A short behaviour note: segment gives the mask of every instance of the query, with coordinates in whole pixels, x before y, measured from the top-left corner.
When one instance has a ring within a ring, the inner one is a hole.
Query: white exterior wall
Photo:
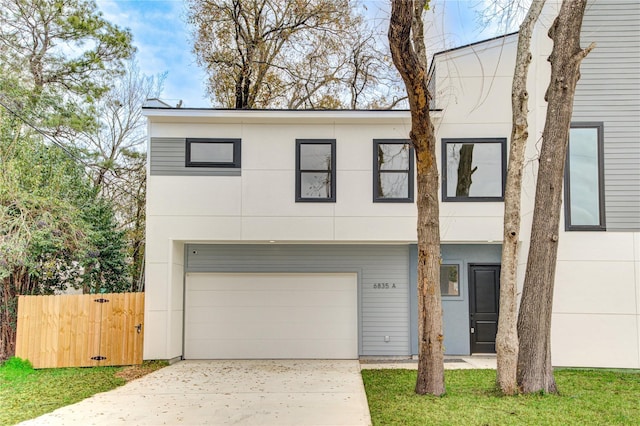
[[[552,359],[554,365],[566,366],[640,368],[640,234],[616,232],[561,232],[557,266],[552,324]]]
[[[442,166],[441,149],[441,141],[445,138],[506,138],[509,143],[511,127],[510,92],[513,69],[516,37],[503,38],[438,55],[434,63],[436,80],[436,108],[442,109],[442,118],[435,122],[438,146],[437,151],[438,167]],[[502,223],[504,206],[502,202],[441,202],[440,208],[442,240],[446,242],[493,242],[502,240]]]
[[[374,111],[355,118],[342,118],[339,113],[334,119],[300,118],[298,113],[285,113],[267,120],[262,116],[247,120],[241,111],[235,119],[210,117],[198,118],[150,117],[150,137],[226,137],[242,139],[242,167],[240,176],[148,176],[147,203],[147,324],[145,334],[145,359],[166,359],[182,355],[183,284],[183,247],[185,242],[265,243],[273,240],[279,243],[304,242],[333,242],[408,243],[416,241],[416,203],[373,203],[373,139],[407,139],[410,129],[408,112],[394,113],[396,118],[379,118]],[[295,139],[313,139],[336,139],[337,199],[336,203],[295,203]],[[441,231],[443,242],[476,242],[497,241],[501,239],[502,203],[450,203],[443,207]],[[508,125],[503,123],[501,132],[494,133],[495,123],[482,123],[483,117],[479,116],[474,127],[481,136],[506,136]],[[466,135],[455,131],[456,125],[449,125],[452,137]]]
[[[410,127],[409,113],[323,113],[304,115],[294,112],[229,112],[173,110],[150,114],[150,137],[226,137],[242,139],[242,176],[149,176],[147,198],[147,261],[145,359],[168,359],[182,354],[184,242],[264,243],[268,241],[318,243],[406,243],[415,241],[416,208],[414,203],[372,203],[372,139],[408,138]],[[554,365],[640,368],[640,232],[565,232],[562,217],[552,325],[552,358]],[[445,53],[436,57],[437,107],[443,109],[435,118],[438,146],[442,138],[509,137],[511,128],[510,89],[514,62],[516,37],[509,37]],[[520,269],[520,287],[524,276],[534,201],[537,159],[546,113],[544,97],[551,69],[547,59],[553,45],[546,35],[559,1],[548,1],[532,42],[533,59],[528,83],[530,98],[530,133],[523,185]],[[295,203],[295,139],[336,139],[337,177],[337,201],[333,203]],[[503,202],[449,202],[440,204],[442,242],[486,242],[502,240]],[[437,148],[438,166],[442,162]]]

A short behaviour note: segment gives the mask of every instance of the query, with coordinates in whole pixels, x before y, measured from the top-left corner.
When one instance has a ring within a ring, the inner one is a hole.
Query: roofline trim
[[[455,51],[482,44],[497,40],[502,38],[506,38],[515,35],[519,33],[518,31],[506,34],[475,42],[441,51],[433,54],[433,57],[443,54],[448,53]]]
[[[411,112],[405,109],[399,110],[306,110],[284,109],[237,109],[215,108],[173,108],[142,107],[143,116],[188,116],[211,117],[231,117],[252,116],[257,117],[261,116],[265,117],[272,116],[302,116],[323,118],[336,117],[357,117],[377,115],[394,116],[405,116]],[[430,111],[435,113],[443,111],[440,109],[430,109]]]

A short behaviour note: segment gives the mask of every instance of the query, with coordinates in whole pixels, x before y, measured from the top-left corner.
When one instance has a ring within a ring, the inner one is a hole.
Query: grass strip
[[[639,371],[579,370],[563,369],[555,372],[555,377],[560,390],[560,395],[535,394],[504,397],[495,389],[495,370],[447,370],[445,374],[447,393],[444,397],[421,396],[414,393],[417,372],[413,370],[363,370],[362,374],[369,404],[373,425],[574,425],[596,424],[601,425],[640,425],[640,375]]]
[[[130,367],[101,367],[48,369],[34,370],[28,362],[17,358],[12,358],[0,366],[0,425],[10,425],[34,418],[63,406],[75,403],[95,394],[113,389],[126,383],[126,377],[118,377],[118,373]],[[167,365],[161,362],[146,362],[140,367],[147,373]]]

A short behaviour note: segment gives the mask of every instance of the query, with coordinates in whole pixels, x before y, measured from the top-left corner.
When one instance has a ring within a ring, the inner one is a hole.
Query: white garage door
[[[189,359],[252,359],[297,358],[353,359],[358,358],[357,339],[357,274],[253,274],[189,273],[186,278],[185,331],[184,358]]]

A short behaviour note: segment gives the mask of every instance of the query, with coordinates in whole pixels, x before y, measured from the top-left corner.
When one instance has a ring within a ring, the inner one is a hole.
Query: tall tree
[[[357,12],[357,3],[347,0],[312,0],[298,1],[256,0],[189,0],[188,22],[193,26],[194,48],[198,61],[209,72],[208,89],[213,102],[219,106],[231,108],[358,108],[371,105],[390,105],[404,94],[393,85],[387,85],[392,93],[381,93],[377,84],[392,69],[385,55],[374,55],[372,49],[375,45],[374,29],[368,26]]]
[[[504,202],[504,218],[500,286],[500,301],[498,327],[496,339],[497,367],[497,385],[504,394],[511,395],[517,393],[516,375],[518,352],[517,317],[517,281],[518,247],[520,236],[522,177],[526,144],[528,137],[528,101],[527,80],[529,65],[531,61],[530,43],[534,27],[546,0],[533,0],[525,18],[520,26],[511,95],[512,109],[512,125]]]
[[[21,121],[2,108],[0,114],[2,129],[0,136],[1,163],[0,182],[0,360],[13,355],[15,347],[17,296],[24,294],[48,294],[80,284],[82,271],[79,266],[91,248],[88,236],[91,232],[91,227],[83,217],[80,206],[92,204],[91,188],[82,168],[72,160],[59,147],[48,147],[39,140],[38,135],[21,128]]]
[[[118,183],[120,173],[127,155],[133,151],[144,151],[146,139],[146,121],[142,113],[142,107],[148,98],[156,98],[160,95],[166,74],[155,76],[147,76],[141,72],[136,59],[130,59],[123,64],[121,75],[110,79],[109,89],[100,99],[95,102],[95,114],[98,120],[98,128],[90,128],[81,133],[81,144],[87,155],[87,160],[91,167],[95,186],[101,194],[110,199],[115,198],[111,193],[111,187]]]
[[[51,294],[73,288],[84,288],[86,292],[107,291],[122,291],[126,286],[125,256],[123,232],[116,229],[114,210],[108,200],[97,197],[97,193],[86,173],[85,165],[79,162],[80,154],[77,149],[43,142],[41,133],[29,125],[28,109],[22,108],[19,113],[7,106],[3,100],[0,104],[0,248],[0,359],[12,356],[15,346],[17,296],[25,294]],[[6,89],[4,82],[0,81],[0,88]]]
[[[21,82],[31,93],[30,102],[45,98],[56,101],[48,103],[49,109],[39,119],[51,132],[63,133],[65,127],[77,129],[92,121],[92,115],[84,107],[103,94],[108,87],[110,81],[107,77],[119,72],[122,60],[129,57],[134,52],[129,31],[123,30],[105,20],[97,9],[95,2],[90,0],[0,0],[0,58],[12,75],[20,75]]]
[[[146,139],[146,121],[142,115],[142,107],[147,99],[158,97],[161,91],[165,75],[147,76],[141,73],[136,61],[132,59],[125,63],[123,74],[112,80],[112,86],[95,105],[96,114],[99,118],[97,128],[89,128],[77,140],[81,141],[96,189],[102,197],[110,201],[116,213],[117,228],[125,232],[130,263],[128,267],[130,276],[134,283],[132,289],[142,289],[138,284],[142,282],[143,269],[146,185],[145,143]]]
[[[0,42],[6,54],[4,59],[25,65],[24,69],[31,77],[30,83],[35,90],[42,90],[46,86],[54,85],[85,96],[95,96],[106,87],[96,83],[96,76],[108,74],[120,65],[119,61],[128,57],[134,51],[131,42],[131,34],[106,21],[98,10],[94,1],[88,0],[1,0],[2,10],[0,17]]]
[[[146,153],[131,152],[127,157],[126,166],[126,174],[122,175],[123,180],[129,183],[128,190],[122,190],[122,199],[128,200],[119,207],[117,205],[115,210],[120,212],[121,216],[120,220],[123,227],[126,231],[126,238],[128,243],[129,273],[132,279],[131,291],[144,291],[145,256],[146,242],[145,236],[146,218]]]
[[[436,140],[429,107],[431,96],[428,86],[426,51],[424,40],[422,14],[427,4],[427,0],[393,0],[388,37],[393,60],[405,84],[411,112],[411,123],[410,139],[415,149],[418,193],[417,201],[418,215],[417,231],[418,235],[418,295],[419,359],[416,392],[422,394],[442,395],[445,391],[444,376],[444,358],[442,313],[440,287],[440,252],[438,175],[435,151]]]
[[[551,78],[545,97],[548,103],[540,155],[530,245],[525,278],[518,320],[519,351],[517,366],[517,383],[523,393],[544,392],[553,393],[557,392],[552,366],[550,340],[553,295],[559,232],[559,221],[562,202],[562,187],[566,154],[576,85],[580,76],[579,68],[582,61],[595,45],[582,49],[580,45],[581,26],[587,0],[563,0],[559,13],[549,31],[549,36],[553,41],[553,48],[549,60],[551,64]]]
[[[120,73],[121,60],[132,55],[131,34],[103,20],[93,1],[77,0],[0,0],[0,165],[0,314],[0,357],[11,356],[15,342],[15,311],[17,296],[21,294],[47,294],[70,287],[81,286],[83,278],[81,265],[99,267],[102,277],[120,273],[124,253],[118,249],[121,236],[113,227],[111,207],[102,203],[100,215],[93,215],[87,210],[99,203],[75,144],[79,133],[96,127],[95,100],[104,93],[110,83],[109,78]]]
[[[111,293],[131,291],[131,279],[128,275],[125,258],[125,232],[119,229],[111,203],[106,198],[92,197],[89,205],[82,206],[82,217],[89,227],[88,238],[88,244],[90,248],[82,260],[84,271],[81,278],[83,293],[87,294],[104,292]]]

